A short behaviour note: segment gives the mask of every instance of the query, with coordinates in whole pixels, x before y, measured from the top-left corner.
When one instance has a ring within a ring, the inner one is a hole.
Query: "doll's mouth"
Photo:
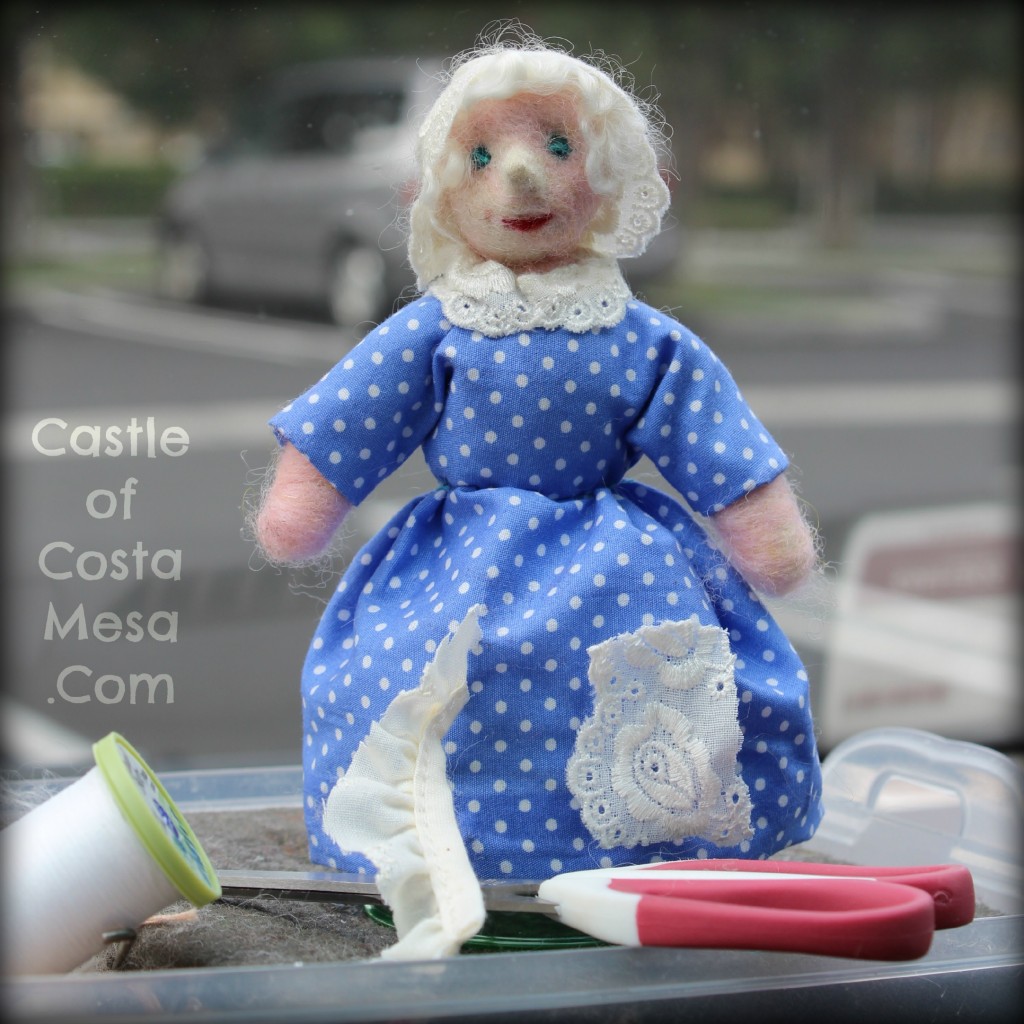
[[[530,232],[538,230],[548,224],[553,218],[553,214],[546,214],[522,217],[503,218],[502,222],[503,226],[512,230],[523,232]]]

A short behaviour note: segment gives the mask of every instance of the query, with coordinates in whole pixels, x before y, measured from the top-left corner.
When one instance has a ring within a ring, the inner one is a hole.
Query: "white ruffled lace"
[[[489,337],[502,337],[518,331],[564,328],[579,333],[614,326],[623,319],[631,294],[615,259],[591,258],[542,273],[525,273],[518,275],[497,262],[462,258],[432,283],[428,290],[440,300],[446,318],[454,325],[479,332]]]
[[[456,629],[443,640],[417,688],[399,693],[356,751],[349,768],[327,798],[323,827],[344,852],[360,852],[378,867],[377,886],[393,914],[399,941],[384,952],[383,957],[398,959],[432,959],[455,954],[483,925],[485,914],[482,893],[470,863],[456,820],[442,740],[468,698],[467,654],[482,639],[478,618],[487,612],[483,605],[475,605]]]

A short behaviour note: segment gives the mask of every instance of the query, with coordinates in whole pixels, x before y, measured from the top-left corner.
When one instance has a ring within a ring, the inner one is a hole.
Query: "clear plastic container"
[[[826,812],[819,830],[805,848],[849,863],[898,865],[958,862],[971,870],[978,899],[1001,914],[1021,914],[1022,906],[1021,882],[1024,841],[1024,773],[1016,763],[993,749],[908,728],[881,728],[861,733],[837,745],[823,762],[823,789]]]
[[[898,864],[960,861],[973,871],[979,898],[998,913],[964,927],[936,932],[930,951],[919,960],[893,963],[753,951],[611,947],[486,954],[419,963],[381,961],[187,969],[24,978],[7,983],[3,995],[8,1019],[63,1022],[168,1021],[268,1022],[517,1020],[531,1024],[563,1024],[570,1020],[649,1022],[672,1020],[857,1020],[924,1019],[942,1021],[1018,1019],[1019,985],[1024,959],[1018,889],[1022,827],[1022,772],[1012,761],[995,751],[909,729],[878,729],[843,742],[830,753],[824,765],[825,822],[805,853],[859,863]],[[299,769],[167,773],[161,779],[182,812],[298,806],[302,789]]]

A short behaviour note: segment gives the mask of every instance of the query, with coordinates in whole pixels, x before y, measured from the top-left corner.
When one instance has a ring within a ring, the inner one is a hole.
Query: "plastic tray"
[[[6,982],[4,996],[8,1019],[88,1022],[177,1020],[225,1021],[498,1021],[506,1018],[529,1022],[719,1020],[849,1021],[870,1019],[989,1020],[1018,1019],[1023,932],[1019,893],[1024,796],[1021,770],[1006,757],[985,748],[908,729],[878,729],[847,740],[832,751],[824,765],[825,822],[807,849],[824,856],[860,863],[962,862],[971,868],[980,900],[998,913],[963,928],[938,932],[927,956],[906,963],[881,963],[792,954],[739,951],[612,948],[497,954],[419,963],[361,962],[23,978]],[[301,789],[298,768],[165,774],[161,779],[182,812],[297,805]]]

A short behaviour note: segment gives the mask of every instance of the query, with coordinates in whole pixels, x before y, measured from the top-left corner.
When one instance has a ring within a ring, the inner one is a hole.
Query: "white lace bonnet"
[[[581,129],[588,141],[587,176],[592,188],[604,198],[585,244],[596,256],[618,258],[640,255],[659,230],[671,197],[659,169],[658,148],[667,149],[656,109],[635,98],[602,69],[534,39],[515,44],[501,43],[456,58],[448,83],[425,117],[417,137],[417,160],[420,172],[420,190],[410,212],[409,258],[422,291],[468,250],[440,213],[442,193],[464,174],[468,157],[449,146],[449,133],[457,114],[479,100],[506,98],[522,91],[549,95],[569,88],[580,96]]]

